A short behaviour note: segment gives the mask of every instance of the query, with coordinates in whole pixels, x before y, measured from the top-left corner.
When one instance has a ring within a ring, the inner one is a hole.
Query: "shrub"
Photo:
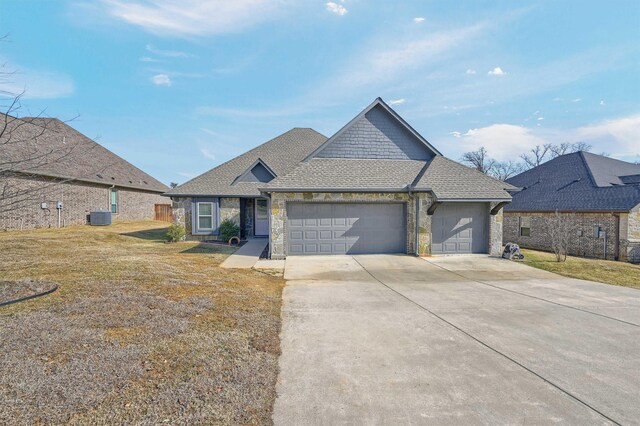
[[[233,237],[239,237],[240,233],[240,227],[236,223],[229,219],[224,219],[220,225],[219,229],[219,233],[221,240],[225,241],[229,241]]]
[[[168,242],[176,242],[181,241],[185,238],[186,234],[186,230],[182,225],[174,223],[169,228],[165,236]]]

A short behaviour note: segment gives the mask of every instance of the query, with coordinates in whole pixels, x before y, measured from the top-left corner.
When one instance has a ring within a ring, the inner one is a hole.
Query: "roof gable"
[[[237,177],[233,184],[240,182],[258,182],[265,183],[269,182],[274,179],[276,175],[259,157],[244,173]]]
[[[252,169],[260,162],[275,176],[282,176],[290,172],[306,157],[326,141],[326,137],[312,129],[306,128],[294,128],[198,176],[171,190],[165,195],[172,196],[259,196],[260,192],[257,188],[266,184],[259,181],[238,181],[239,178]]]
[[[427,161],[441,153],[432,146],[381,99],[377,98],[374,102],[348,123],[306,159],[316,158],[371,159],[418,160]]]

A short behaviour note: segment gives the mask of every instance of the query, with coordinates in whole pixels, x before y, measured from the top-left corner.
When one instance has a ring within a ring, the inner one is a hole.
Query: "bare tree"
[[[591,145],[585,142],[581,142],[571,143],[565,142],[555,145],[550,145],[550,150],[549,155],[550,159],[556,158],[556,157],[567,154],[582,151],[588,152],[592,149]]]
[[[534,148],[530,149],[529,153],[522,154],[520,158],[524,161],[526,165],[530,168],[536,167],[545,162],[551,150],[552,146],[551,144],[544,144],[542,145],[536,145]]]
[[[504,181],[524,171],[525,169],[524,164],[512,161],[506,161],[504,162],[494,162],[493,167],[489,174],[494,177],[500,180]]]
[[[557,211],[547,220],[547,236],[551,241],[551,246],[556,258],[557,263],[566,261],[567,254],[571,237],[576,230],[575,221],[575,214],[562,214]]]
[[[477,150],[464,153],[461,158],[461,161],[468,164],[472,167],[482,172],[482,173],[489,174],[495,166],[496,161],[490,158],[487,151],[484,147]]]
[[[170,182],[169,186],[173,189],[177,187],[179,184],[175,182]]]

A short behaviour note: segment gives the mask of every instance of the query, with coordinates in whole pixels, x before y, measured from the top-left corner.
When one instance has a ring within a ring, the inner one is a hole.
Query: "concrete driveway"
[[[562,277],[508,261],[481,256],[432,258],[427,260],[407,256],[371,255],[364,256],[290,257],[286,261],[281,358],[274,415],[275,425],[378,424],[637,424],[640,418],[640,291]]]

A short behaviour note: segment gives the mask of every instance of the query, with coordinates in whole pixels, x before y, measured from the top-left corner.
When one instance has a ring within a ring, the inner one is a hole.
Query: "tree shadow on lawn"
[[[154,241],[165,242],[165,236],[169,228],[157,228],[145,230],[124,233],[118,234],[122,236],[127,236],[136,238],[150,241]]]
[[[181,251],[181,253],[196,254],[232,254],[237,250],[237,246],[229,246],[220,244],[204,243],[199,243],[194,246]]]

